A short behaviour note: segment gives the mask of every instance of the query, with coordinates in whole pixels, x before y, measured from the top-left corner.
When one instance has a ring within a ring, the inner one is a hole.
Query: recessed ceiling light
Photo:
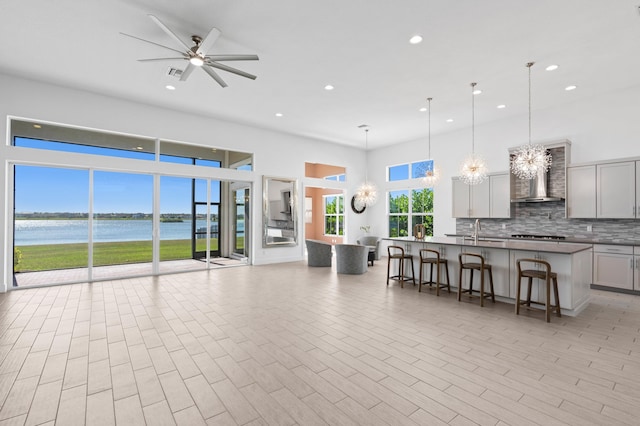
[[[445,121],[448,123],[450,123],[454,121],[452,118],[450,118]]]
[[[172,90],[172,91],[176,89],[175,86],[171,85],[167,85],[164,87],[168,90]]]
[[[328,91],[330,91],[334,89],[334,86],[329,84],[325,86],[324,89]]]
[[[571,91],[576,89],[578,87],[575,85],[570,85],[566,87],[565,86],[565,91]]]
[[[506,105],[504,104],[499,104],[501,105],[497,105],[498,110],[499,109],[503,109],[506,108]]]
[[[33,124],[33,127],[37,129],[40,129],[42,126],[39,124]]]
[[[143,150],[143,147],[139,146],[138,146],[134,149],[139,150]]]
[[[482,90],[478,89],[474,90],[473,93],[472,91],[473,95],[478,95],[482,93]]]
[[[409,41],[411,45],[412,44],[418,44],[422,42],[423,40],[422,36],[418,35],[415,35],[411,37]]]
[[[275,116],[277,117],[281,117],[284,115],[281,113],[275,113]]]
[[[548,66],[544,69],[547,71],[553,71],[557,69],[558,69],[558,65],[553,64]]]
[[[421,112],[426,112],[427,110],[427,108],[425,107],[423,107],[418,110]]]

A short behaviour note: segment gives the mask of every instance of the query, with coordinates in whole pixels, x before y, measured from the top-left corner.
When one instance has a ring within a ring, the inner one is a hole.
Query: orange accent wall
[[[311,163],[305,162],[305,176],[313,178],[323,178],[329,176],[337,175],[346,173],[346,169],[344,167],[315,163]]]

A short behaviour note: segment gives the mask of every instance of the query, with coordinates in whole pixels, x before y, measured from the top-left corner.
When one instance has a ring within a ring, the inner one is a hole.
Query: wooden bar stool
[[[551,310],[554,309],[558,317],[561,317],[561,310],[559,300],[557,273],[551,271],[551,267],[548,262],[540,259],[532,259],[524,258],[516,260],[518,278],[516,292],[515,314],[519,315],[520,305],[526,304],[528,308],[533,304],[545,305],[545,314],[546,322],[550,322]],[[533,301],[531,301],[532,284],[533,278],[545,280],[546,295],[545,303]],[[521,302],[520,300],[521,288],[521,281],[524,277],[528,278],[528,282],[527,299]],[[541,265],[542,269],[522,269],[521,263],[530,263],[533,267]],[[550,294],[551,280],[553,280],[553,290],[555,298],[555,305],[551,305]]]
[[[448,264],[447,259],[442,259],[438,251],[430,249],[421,249],[419,253],[420,257],[419,286],[419,292],[421,292],[421,288],[423,284],[429,284],[430,288],[434,283],[436,286],[436,296],[439,296],[440,288],[446,287],[450,294],[450,286]],[[444,265],[446,276],[446,283],[440,283],[440,265]],[[425,265],[429,265],[429,281],[423,280],[423,270]],[[435,264],[436,268],[436,277],[434,282],[433,268]]]
[[[473,275],[476,270],[480,272],[480,306],[484,307],[484,297],[490,295],[493,302],[495,303],[494,289],[492,271],[491,265],[486,263],[484,257],[478,254],[470,253],[461,253],[458,255],[459,259],[459,272],[458,293],[457,295],[458,301],[461,301],[461,297],[463,293],[469,293],[471,296],[473,292]],[[465,269],[470,270],[469,285],[469,290],[462,290],[462,276]],[[485,292],[484,277],[484,271],[488,271],[490,286],[490,292]],[[464,262],[465,257],[469,257],[477,259],[477,262]]]
[[[404,281],[408,281],[411,280],[415,286],[415,276],[413,264],[413,256],[410,254],[406,254],[403,248],[399,246],[390,245],[392,246],[388,246],[387,284],[387,287],[389,284],[389,280],[392,279],[400,281],[402,289]],[[391,261],[394,259],[398,260],[398,274],[392,276],[390,275]],[[405,274],[405,259],[410,263],[411,267],[412,276],[408,278]]]

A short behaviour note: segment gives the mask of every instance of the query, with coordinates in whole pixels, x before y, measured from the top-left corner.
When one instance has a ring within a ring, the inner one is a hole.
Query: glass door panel
[[[159,231],[160,262],[159,269],[161,273],[165,273],[180,270],[205,269],[207,264],[195,260],[192,254],[192,235],[194,235],[193,210],[193,196],[194,186],[199,186],[203,181],[206,185],[206,180],[196,180],[187,178],[160,176],[160,226]]]
[[[89,170],[81,170],[15,165],[14,170],[14,248],[13,256],[14,286],[22,287],[83,281],[88,279],[88,247],[89,229],[88,222],[89,190]]]
[[[148,275],[152,273],[152,239],[153,177],[149,175],[95,171],[94,177],[93,266],[92,275],[93,279],[104,279],[116,277],[140,275]]]

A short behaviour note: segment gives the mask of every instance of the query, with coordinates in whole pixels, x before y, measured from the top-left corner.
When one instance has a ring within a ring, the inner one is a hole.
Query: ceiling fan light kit
[[[194,46],[189,46],[168,27],[154,15],[148,15],[152,21],[158,25],[166,34],[178,44],[178,48],[169,47],[158,43],[140,38],[129,34],[121,33],[122,35],[172,51],[181,55],[180,57],[165,57],[159,58],[139,59],[140,62],[171,61],[180,60],[188,60],[186,68],[180,72],[180,81],[186,81],[194,68],[201,68],[222,87],[227,87],[226,83],[218,74],[214,69],[221,70],[247,78],[254,80],[258,77],[254,75],[221,63],[225,61],[242,61],[259,60],[258,55],[248,54],[207,54],[218,39],[221,33],[217,28],[213,27],[204,38],[196,35],[190,36]]]

